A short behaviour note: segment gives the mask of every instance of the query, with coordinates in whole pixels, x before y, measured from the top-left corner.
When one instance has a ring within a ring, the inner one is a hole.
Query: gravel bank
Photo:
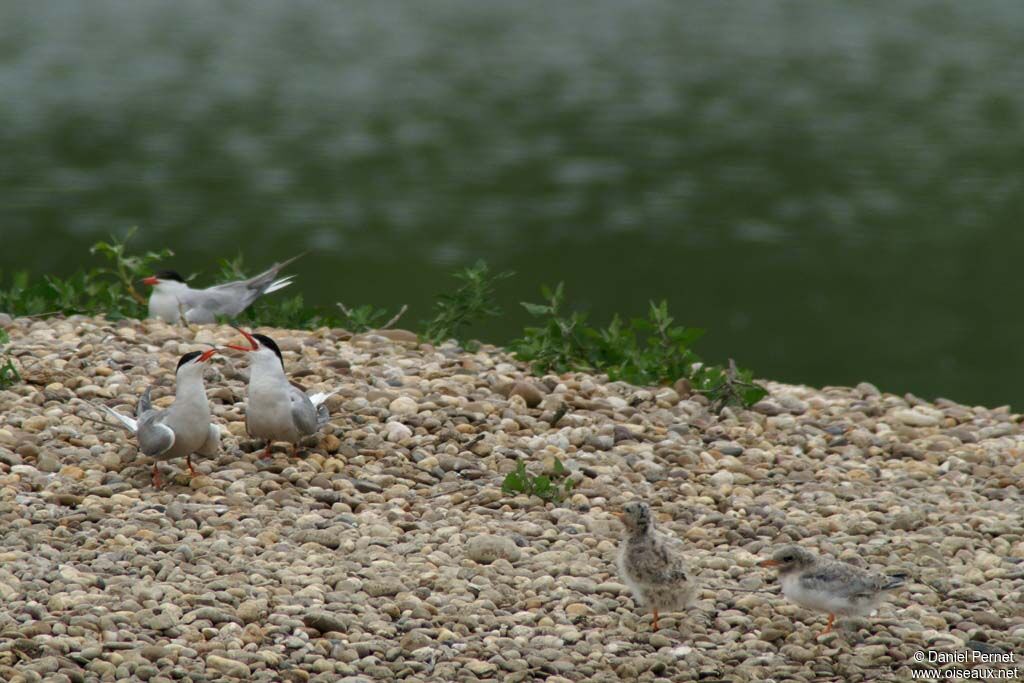
[[[293,460],[282,450],[264,461],[244,432],[245,358],[225,355],[207,373],[208,396],[225,435],[219,459],[194,459],[201,476],[189,481],[183,462],[164,462],[165,490],[151,488],[148,461],[125,432],[83,418],[101,416],[79,398],[128,409],[150,382],[158,405],[171,398],[176,358],[199,342],[239,343],[230,327],[204,327],[195,334],[160,323],[74,318],[12,323],[12,349],[30,380],[0,394],[0,680],[43,680],[462,681],[909,680],[916,650],[956,653],[989,648],[1024,654],[1024,533],[1021,522],[1024,439],[1018,417],[1008,411],[881,394],[871,385],[819,389],[768,383],[772,396],[754,410],[712,415],[700,401],[584,375],[532,378],[503,351],[487,346],[474,354],[378,337],[350,338],[337,331],[262,330],[279,341],[290,376],[307,387],[341,389],[329,402],[334,417],[320,446]],[[839,632],[817,638],[825,619],[783,601],[771,572],[755,566],[773,545],[792,541],[873,569],[909,572],[917,578],[869,620],[852,620]],[[638,496],[652,504],[662,526],[686,540],[705,583],[695,611],[663,617],[657,634],[615,574],[614,557],[621,526],[611,513]],[[570,469],[577,487],[561,507],[501,492],[502,478],[524,457],[535,473],[557,457]]]

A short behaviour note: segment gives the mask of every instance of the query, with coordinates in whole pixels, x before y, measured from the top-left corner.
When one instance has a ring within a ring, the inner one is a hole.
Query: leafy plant
[[[371,304],[366,304],[353,308],[349,308],[340,303],[337,304],[343,315],[342,326],[348,330],[355,333],[365,332],[370,330],[385,329],[391,326],[403,315],[408,308],[404,305],[395,315],[386,309],[376,307]]]
[[[154,265],[165,260],[174,255],[173,251],[165,248],[159,251],[148,251],[140,255],[129,255],[126,250],[127,244],[137,232],[137,227],[131,227],[122,239],[112,237],[110,242],[97,242],[90,249],[90,254],[103,256],[112,263],[112,267],[95,269],[87,275],[93,277],[106,275],[111,276],[120,283],[126,293],[136,302],[145,306],[148,300],[135,289],[135,284],[144,277],[152,274]]]
[[[425,326],[424,338],[432,343],[437,344],[452,338],[460,339],[461,332],[473,322],[481,318],[498,316],[502,311],[494,300],[496,282],[511,276],[513,272],[492,273],[486,263],[481,260],[475,264],[455,273],[454,277],[462,283],[453,293],[439,295],[434,306],[435,316],[431,319],[424,322]]]
[[[12,359],[3,348],[9,343],[10,339],[6,330],[0,329],[0,389],[5,389],[21,381],[21,376]]]
[[[561,503],[571,492],[574,487],[574,481],[567,478],[568,472],[560,460],[556,458],[553,465],[550,475],[542,475],[536,476],[529,474],[524,461],[519,461],[515,470],[507,474],[502,485],[502,490],[507,494],[523,493],[536,496],[547,502]]]
[[[738,368],[731,358],[727,369],[716,366],[700,369],[694,376],[694,390],[708,397],[711,401],[713,410],[718,411],[728,405],[751,406],[767,396],[768,392],[764,387],[753,381],[753,374],[751,370]]]
[[[59,313],[70,314],[82,313],[103,314],[110,318],[139,317],[145,315],[144,300],[133,286],[142,276],[150,274],[151,265],[173,254],[170,250],[134,255],[127,255],[126,245],[135,232],[133,227],[122,239],[112,238],[110,242],[97,242],[89,252],[104,256],[112,263],[111,267],[103,267],[77,272],[65,278],[45,274],[41,280],[31,281],[27,272],[14,273],[8,287],[0,290],[0,308],[13,315],[47,315]]]
[[[533,316],[544,320],[541,326],[525,328],[523,337],[512,342],[511,347],[519,358],[530,362],[536,372],[604,372],[613,380],[621,380],[640,385],[654,385],[673,382],[681,378],[687,378],[697,391],[708,396],[718,409],[729,404],[750,406],[768,393],[753,381],[751,371],[739,370],[732,363],[729,369],[704,365],[690,346],[703,335],[704,330],[675,325],[666,301],[650,302],[647,318],[634,318],[626,323],[616,315],[605,328],[596,328],[587,324],[586,314],[578,311],[563,313],[564,288],[561,282],[554,290],[542,286],[543,303],[523,302],[523,306]]]

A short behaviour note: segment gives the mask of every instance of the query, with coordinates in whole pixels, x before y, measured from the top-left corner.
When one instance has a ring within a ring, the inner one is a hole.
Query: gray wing
[[[178,298],[186,311],[186,318],[191,322],[202,322],[214,320],[216,315],[234,316],[246,308],[259,294],[250,297],[244,282],[233,282],[202,290],[192,290]]]
[[[247,280],[231,282],[196,291],[195,303],[186,301],[188,308],[201,308],[211,316],[220,315],[236,316],[274,285],[278,285],[274,289],[279,289],[288,283],[274,283],[277,273],[300,256],[301,254],[283,262],[275,264],[263,272]]]
[[[142,414],[139,418],[137,435],[141,452],[148,456],[154,457],[164,454],[173,447],[175,440],[175,434],[172,429],[163,423],[167,415],[167,411],[159,411],[151,410]]]
[[[289,385],[289,395],[292,419],[298,431],[305,436],[316,433],[320,426],[317,409],[305,392]]]
[[[890,578],[870,573],[852,565],[842,562],[831,562],[827,564],[821,564],[813,570],[805,573],[799,579],[800,585],[805,589],[813,591],[827,591],[846,598],[868,597],[886,589]]]
[[[672,543],[676,540],[662,534],[656,534],[648,540],[640,545],[636,546],[630,554],[634,570],[638,578],[645,582],[653,584],[671,584],[687,581],[689,577],[686,565],[682,558],[680,550],[681,543]]]
[[[209,431],[207,439],[201,447],[196,451],[199,455],[208,456],[213,456],[218,455],[220,443],[220,430],[215,424],[209,424]]]
[[[151,386],[147,386],[143,394],[139,400],[136,409],[136,418],[141,419],[144,414],[153,410],[151,395]]]
[[[659,534],[659,547],[661,551],[663,564],[663,576],[665,580],[672,582],[686,581],[691,578],[687,564],[684,560],[684,544],[675,537]]]

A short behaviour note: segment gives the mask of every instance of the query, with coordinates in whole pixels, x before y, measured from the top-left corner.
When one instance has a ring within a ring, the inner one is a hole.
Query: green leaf
[[[532,315],[537,316],[541,316],[546,315],[552,312],[551,306],[540,304],[535,304],[527,302],[520,302],[523,307]]]

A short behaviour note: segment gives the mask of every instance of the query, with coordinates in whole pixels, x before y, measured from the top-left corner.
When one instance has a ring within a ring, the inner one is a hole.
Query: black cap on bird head
[[[282,354],[278,346],[274,340],[267,336],[259,333],[254,333],[252,336],[259,341],[261,345],[273,351],[280,361],[283,367],[283,359]]]
[[[212,348],[203,352],[195,351],[187,353],[181,356],[176,368],[176,372],[189,363],[199,364],[208,361],[210,357],[216,353],[217,349],[216,348]]]
[[[174,281],[182,283],[185,283],[185,279],[176,271],[172,270],[159,270],[153,275],[142,280],[143,283],[149,285],[155,285],[162,281]]]

